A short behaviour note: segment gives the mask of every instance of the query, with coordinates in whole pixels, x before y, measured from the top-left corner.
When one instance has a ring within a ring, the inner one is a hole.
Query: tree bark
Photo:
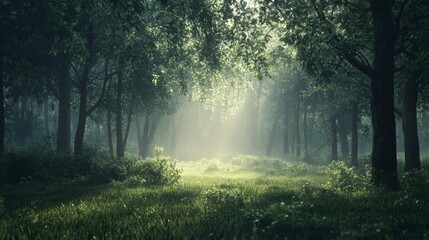
[[[128,114],[127,119],[127,123],[125,132],[124,137],[123,144],[124,142],[124,150],[125,152],[126,148],[128,137],[129,134],[132,121],[132,117],[133,115],[131,111]]]
[[[175,155],[176,151],[176,135],[177,135],[175,115],[173,115],[171,120],[171,124],[170,141],[170,153],[173,157]]]
[[[5,107],[4,92],[4,88],[3,69],[3,59],[1,55],[0,57],[0,153],[4,150],[5,146]]]
[[[353,102],[352,107],[352,124],[351,129],[352,127],[351,140],[351,162],[352,166],[357,167],[358,167],[358,104],[357,102]]]
[[[331,138],[331,160],[338,160],[338,148],[337,129],[336,116],[334,115],[335,116],[331,116],[330,122]]]
[[[70,139],[71,129],[70,106],[70,91],[69,68],[69,61],[64,58],[59,58],[58,65],[58,73],[59,107],[58,113],[57,136],[57,153],[70,153]]]
[[[113,142],[112,135],[112,129],[111,116],[111,112],[108,108],[107,113],[107,131],[108,141],[109,151],[112,158],[114,158]]]
[[[84,138],[87,118],[89,114],[88,115],[87,108],[88,89],[89,79],[89,75],[92,67],[95,63],[96,59],[96,52],[94,46],[94,29],[92,25],[93,24],[89,24],[88,28],[85,34],[87,42],[88,58],[87,56],[82,74],[80,78],[79,91],[80,94],[78,120],[75,137],[74,155],[81,155],[83,150]]]
[[[342,156],[341,155],[342,160],[350,159],[349,158],[349,152],[348,133],[347,128],[345,122],[344,115],[342,114],[340,114],[338,118],[338,130],[341,148],[341,152]]]
[[[143,134],[141,140],[141,145],[139,145],[139,153],[141,157],[147,157],[148,155],[149,141],[149,137],[150,119],[150,115],[148,112],[145,117],[145,121],[144,125]]]
[[[371,104],[373,135],[372,162],[373,172],[373,181],[376,186],[385,186],[389,188],[394,189],[399,186],[397,175],[396,138],[396,134],[394,112],[394,35],[392,15],[393,0],[370,0],[374,31],[374,58],[373,62],[374,70],[374,74],[371,80]]]
[[[404,139],[405,161],[405,169],[407,172],[420,169],[420,157],[419,142],[417,124],[416,108],[417,104],[418,90],[418,86],[416,80],[417,76],[411,76],[405,83],[404,89],[403,100],[403,127]]]
[[[116,143],[117,157],[119,158],[123,158],[124,156],[124,145],[123,140],[122,119],[122,103],[123,81],[123,67],[124,61],[123,56],[120,56],[118,63],[117,82],[116,109]]]

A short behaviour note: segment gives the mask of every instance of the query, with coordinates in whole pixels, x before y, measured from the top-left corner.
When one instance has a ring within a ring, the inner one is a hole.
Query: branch
[[[396,19],[395,24],[394,35],[394,39],[396,42],[400,28],[400,25],[402,18],[405,7],[410,1],[411,0],[404,0],[400,8],[399,13]]]
[[[329,33],[332,37],[330,38],[335,42],[330,44],[333,48],[338,50],[340,54],[344,57],[346,61],[363,73],[371,78],[374,76],[374,71],[370,65],[363,62],[358,59],[357,58],[351,51],[339,46],[342,46],[341,41],[336,34],[329,25],[329,22],[323,12],[318,8],[317,4],[313,1],[312,2],[313,6],[318,16],[320,21],[326,25],[326,28]]]
[[[105,94],[106,90],[107,82],[108,84],[109,80],[113,75],[110,74],[109,76],[108,71],[108,58],[106,58],[104,71],[105,75],[103,84],[101,92],[99,96],[99,97],[94,105],[86,111],[86,115],[88,116],[93,112],[100,106]]]

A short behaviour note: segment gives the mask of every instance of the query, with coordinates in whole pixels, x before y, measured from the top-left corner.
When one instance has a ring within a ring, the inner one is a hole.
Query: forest
[[[0,239],[402,239],[429,239],[429,1],[425,0],[42,0],[0,0]]]

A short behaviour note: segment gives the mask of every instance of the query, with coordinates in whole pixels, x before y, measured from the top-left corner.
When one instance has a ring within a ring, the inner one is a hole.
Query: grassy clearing
[[[211,162],[193,163],[180,164],[184,171],[179,183],[172,186],[150,187],[122,182],[114,182],[107,184],[95,184],[82,180],[53,184],[30,184],[0,186],[0,239],[86,239],[90,238],[107,239],[297,239],[425,239],[429,233],[429,190],[426,178],[420,180],[418,176],[403,179],[403,190],[398,192],[386,192],[370,190],[343,192],[326,188],[327,176],[317,167],[306,167],[306,175],[296,174],[303,170],[302,166],[286,168],[286,172],[278,173],[272,169],[264,171],[240,167],[233,164],[225,164],[217,161],[217,169],[207,169]],[[420,186],[412,187],[418,181]]]

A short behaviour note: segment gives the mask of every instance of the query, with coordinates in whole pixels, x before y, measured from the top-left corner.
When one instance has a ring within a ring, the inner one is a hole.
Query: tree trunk
[[[352,166],[357,167],[358,167],[358,103],[356,102],[354,102],[352,106],[352,124],[351,129],[352,127],[351,140],[351,162]]]
[[[416,80],[417,76],[411,76],[406,82],[404,87],[403,102],[403,127],[404,139],[405,161],[405,169],[407,172],[420,169],[420,157],[419,142],[417,124],[416,108],[417,102],[418,88]]]
[[[373,172],[373,181],[376,186],[385,186],[389,188],[398,188],[397,168],[396,145],[396,134],[394,112],[394,35],[392,15],[393,0],[370,0],[374,29],[374,61],[373,59],[374,74],[371,80],[371,104],[373,135],[372,162]]]
[[[69,61],[63,58],[59,58],[58,73],[59,107],[58,113],[57,136],[57,153],[70,153],[70,139],[71,129],[70,106],[70,91],[69,68]]]
[[[301,156],[301,145],[300,128],[300,102],[298,99],[297,102],[295,109],[295,130],[296,148],[296,156],[299,157]]]
[[[122,55],[119,59],[117,77],[117,86],[116,107],[116,143],[117,157],[119,158],[123,158],[124,156],[124,145],[123,140],[122,119],[122,102],[123,80],[123,62],[124,60]]]
[[[135,121],[136,129],[137,144],[138,146],[139,154],[141,157],[141,147],[143,143],[142,135],[141,130],[141,115],[140,113],[136,113]]]
[[[273,147],[275,142],[276,132],[280,116],[280,114],[274,121],[272,125],[272,127],[269,140],[267,144],[265,155],[267,156],[271,156]]]
[[[262,93],[263,83],[264,82],[260,81],[255,95],[254,104],[251,104],[252,113],[253,117],[249,118],[250,122],[249,147],[249,152],[254,154],[258,152],[259,146],[260,140],[259,142],[258,123],[261,100]]]
[[[335,114],[333,117],[332,115],[330,121],[331,139],[331,160],[338,160],[338,151],[337,144],[338,146],[337,131],[337,126]]]
[[[307,122],[308,112],[307,105],[305,104],[304,103],[303,121],[303,132],[304,150],[304,161],[309,161],[308,150],[308,126]]]
[[[132,121],[132,115],[133,115],[131,111],[128,114],[127,119],[127,123],[125,132],[124,137],[123,143],[124,145],[124,152],[126,149],[127,141],[130,130],[131,125]]]
[[[283,155],[285,156],[289,155],[289,131],[288,133],[289,114],[288,115],[289,108],[288,103],[285,108],[284,121],[284,127],[283,144]]]
[[[143,144],[139,145],[139,153],[141,157],[146,157],[148,156],[149,140],[149,135],[150,119],[150,115],[151,114],[147,113],[145,119],[144,129],[143,130],[142,143]]]
[[[0,153],[4,150],[5,144],[5,108],[4,93],[3,66],[3,59],[1,55],[0,58]]]
[[[112,158],[114,158],[113,142],[112,135],[112,130],[111,115],[111,111],[109,110],[107,110],[107,131],[108,141],[109,151]]]
[[[44,125],[44,131],[46,136],[48,136],[50,135],[49,122],[49,100],[48,95],[46,95],[43,101],[43,107]]]
[[[87,117],[88,117],[87,108],[88,87],[90,71],[96,60],[96,53],[94,47],[94,30],[92,24],[90,24],[85,34],[87,42],[87,47],[89,54],[85,62],[84,68],[82,74],[80,78],[79,91],[80,94],[79,105],[78,121],[76,131],[75,138],[74,155],[81,155],[83,150],[84,139]]]
[[[341,155],[342,160],[350,159],[349,158],[349,148],[347,128],[345,122],[344,115],[342,114],[340,114],[338,118],[338,130],[341,148],[341,152],[342,156]]]

